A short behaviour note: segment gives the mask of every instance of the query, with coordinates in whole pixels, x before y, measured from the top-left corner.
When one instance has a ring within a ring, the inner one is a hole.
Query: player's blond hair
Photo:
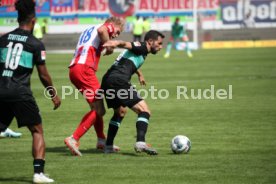
[[[121,18],[112,16],[113,17],[110,17],[104,22],[108,23],[112,23],[116,25],[121,26],[123,29],[125,22],[125,20]]]

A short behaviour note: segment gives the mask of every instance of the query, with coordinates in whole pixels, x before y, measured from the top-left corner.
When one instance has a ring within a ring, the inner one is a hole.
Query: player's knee
[[[147,119],[148,121],[151,115],[147,112],[141,112],[138,114],[138,118],[140,118],[141,117]]]
[[[149,114],[150,117],[151,113],[149,109],[147,108],[143,108],[138,110],[138,114],[145,113]]]
[[[149,109],[148,109],[143,112],[147,113],[150,117],[151,115],[151,113]]]
[[[97,109],[96,112],[99,116],[104,116],[106,112],[106,110],[104,109]]]
[[[143,99],[142,101],[141,101],[135,105],[131,108],[135,113],[140,114],[142,112],[147,112],[149,115],[151,113],[147,104]]]
[[[102,116],[104,116],[106,112],[106,111],[104,107],[105,106],[100,105],[102,104],[92,103],[94,104],[90,104],[91,110],[95,110],[97,114],[97,115]]]
[[[125,108],[123,108],[119,110],[118,114],[120,117],[124,117],[126,115],[127,111],[127,109]]]
[[[123,116],[125,116],[127,112],[127,108],[119,107],[121,108],[116,109],[114,112],[115,115],[116,113],[116,116],[123,118],[125,117]]]
[[[41,124],[37,124],[39,125],[28,126],[28,127],[32,134],[34,133],[43,134],[43,129]]]
[[[141,112],[144,112],[149,114],[150,116],[151,114],[151,112],[147,105],[146,104],[141,108]]]

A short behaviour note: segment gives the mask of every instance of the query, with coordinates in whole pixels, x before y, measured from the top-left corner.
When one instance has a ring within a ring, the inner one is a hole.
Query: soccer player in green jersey
[[[30,86],[30,80],[33,69],[36,66],[40,80],[51,96],[54,105],[54,109],[57,109],[61,103],[59,98],[56,94],[55,88],[53,86],[51,78],[49,74],[45,63],[46,55],[45,48],[42,42],[32,35],[36,19],[35,18],[35,2],[32,0],[17,0],[15,3],[15,8],[18,13],[17,19],[20,27],[0,37],[0,126],[0,132],[7,128],[11,123],[15,116],[19,128],[26,126],[31,131],[33,141],[32,145],[33,165],[34,168],[33,183],[51,183],[55,181],[44,174],[45,156],[45,144],[43,132],[42,121],[39,109],[33,96]],[[19,164],[15,167],[21,167]]]
[[[169,58],[173,42],[175,45],[177,41],[180,40],[185,42],[185,50],[189,58],[193,56],[189,47],[189,39],[188,37],[185,29],[184,26],[179,23],[179,19],[178,16],[175,20],[174,24],[172,25],[171,36],[169,41],[167,45],[166,52],[164,56],[165,58]]]
[[[105,153],[111,153],[115,152],[113,148],[113,142],[114,140],[120,125],[126,113],[126,107],[128,107],[138,115],[136,125],[137,135],[136,142],[134,146],[136,152],[144,152],[151,155],[157,155],[157,151],[146,144],[145,137],[149,123],[150,113],[147,103],[140,96],[130,82],[132,75],[136,73],[139,77],[140,84],[143,80],[141,77],[141,73],[139,69],[144,63],[148,53],[155,54],[161,50],[163,41],[164,35],[159,32],[154,30],[151,30],[145,34],[144,42],[127,42],[115,40],[116,41],[109,41],[103,45],[106,47],[118,47],[127,49],[119,55],[115,62],[103,77],[101,87],[104,93],[108,108],[113,108],[114,114],[110,121],[108,131],[105,149]]]

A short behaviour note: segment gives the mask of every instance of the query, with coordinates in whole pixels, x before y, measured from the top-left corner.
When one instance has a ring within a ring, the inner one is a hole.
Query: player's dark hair
[[[18,15],[17,20],[19,24],[26,24],[30,22],[33,17],[34,19],[35,15],[35,4],[34,0],[17,0],[15,3],[15,8],[18,12]]]
[[[147,32],[144,38],[144,41],[148,41],[150,39],[157,40],[160,35],[161,38],[165,38],[165,37],[162,33],[155,30],[151,30]]]

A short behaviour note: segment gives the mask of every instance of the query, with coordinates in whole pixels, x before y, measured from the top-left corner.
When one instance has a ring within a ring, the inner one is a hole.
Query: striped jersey
[[[81,34],[76,47],[73,59],[72,60],[69,67],[70,67],[77,64],[83,64],[87,65],[91,67],[96,71],[97,71],[100,57],[103,49],[101,40],[100,39],[98,32],[98,28],[99,28],[103,25],[95,25],[97,26],[92,26],[88,28]],[[114,32],[115,31],[113,25],[109,23],[102,24],[107,27],[108,33],[110,37]]]

